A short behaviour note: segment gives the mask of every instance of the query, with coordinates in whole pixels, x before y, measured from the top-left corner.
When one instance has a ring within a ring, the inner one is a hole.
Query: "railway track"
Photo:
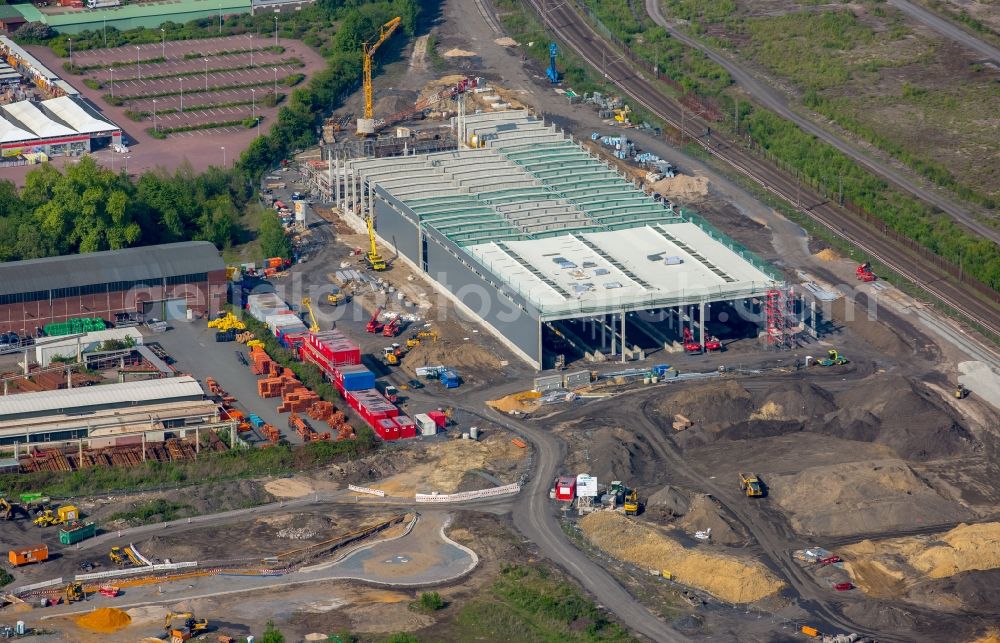
[[[846,240],[874,259],[916,284],[949,306],[979,324],[990,333],[1000,336],[1000,304],[980,298],[943,269],[920,260],[894,243],[879,229],[859,219],[847,210],[831,202],[771,164],[715,133],[705,135],[711,125],[659,91],[651,81],[630,67],[630,62],[601,37],[573,7],[571,1],[525,0],[542,19],[545,26],[594,69],[605,74],[607,80],[644,107],[740,173],[782,199],[837,236]],[[969,328],[952,325],[954,331],[992,355],[1000,357],[1000,351]]]

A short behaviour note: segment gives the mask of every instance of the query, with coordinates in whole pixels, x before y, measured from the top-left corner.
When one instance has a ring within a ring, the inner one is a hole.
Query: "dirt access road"
[[[941,209],[970,230],[996,243],[1000,243],[1000,230],[982,223],[965,207],[950,197],[920,185],[914,180],[885,162],[866,153],[850,142],[825,129],[792,109],[783,95],[776,89],[758,80],[746,67],[709,46],[677,29],[663,14],[659,0],[646,0],[645,5],[647,12],[654,22],[663,27],[676,39],[686,45],[702,52],[710,59],[725,69],[742,88],[756,100],[782,117],[796,124],[803,130],[833,146],[844,154],[901,189]]]
[[[986,58],[995,65],[1000,66],[1000,49],[990,45],[947,20],[929,11],[906,0],[887,0],[887,3],[942,35]]]

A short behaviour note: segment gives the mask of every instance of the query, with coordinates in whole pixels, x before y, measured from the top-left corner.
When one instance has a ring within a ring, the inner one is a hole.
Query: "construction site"
[[[0,305],[14,307],[0,345],[1,537],[9,551],[0,636],[28,633],[53,641],[253,641],[275,627],[290,641],[381,641],[405,632],[419,640],[509,640],[515,630],[531,640],[990,642],[1000,633],[1000,359],[994,346],[898,288],[866,256],[848,255],[800,228],[639,116],[628,96],[577,93],[564,79],[559,45],[552,43],[547,68],[519,55],[488,7],[446,1],[429,52],[427,32],[378,69],[401,20],[388,21],[364,43],[360,88],[323,122],[321,142],[268,172],[258,189],[291,240],[292,257],[258,257],[180,244],[150,247],[147,270],[113,280],[93,265],[125,256],[62,258],[59,269],[78,280],[60,291],[46,262],[6,266],[49,289],[8,286]]]

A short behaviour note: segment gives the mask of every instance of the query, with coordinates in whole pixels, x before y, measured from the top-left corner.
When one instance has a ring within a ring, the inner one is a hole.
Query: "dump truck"
[[[747,497],[763,497],[765,494],[765,488],[763,483],[757,475],[753,473],[746,473],[740,472],[739,477],[740,487],[741,491],[745,493]]]
[[[24,547],[10,550],[8,556],[10,564],[16,567],[32,563],[42,562],[48,559],[48,549],[45,544],[35,545],[36,546]]]

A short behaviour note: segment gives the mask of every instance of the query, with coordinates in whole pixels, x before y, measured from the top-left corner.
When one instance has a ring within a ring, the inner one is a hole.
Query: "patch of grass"
[[[290,87],[296,86],[300,83],[305,79],[305,75],[300,73],[294,73],[286,76],[278,81],[283,85]]]
[[[428,36],[426,44],[426,54],[432,66],[435,70],[441,70],[448,64],[438,50],[439,42],[437,36],[432,34]]]
[[[162,139],[168,135],[174,133],[205,130],[223,127],[231,127],[242,126],[249,129],[256,126],[257,120],[249,118],[236,120],[203,123],[199,124],[166,128],[160,126],[158,129],[148,128],[145,131],[152,136]],[[258,117],[261,121],[263,118]]]
[[[14,580],[14,578],[6,569],[0,568],[0,587],[6,586]]]
[[[104,87],[103,83],[98,80],[89,78],[83,80],[84,85],[94,90],[99,90]]]
[[[178,72],[143,76],[143,80],[152,80],[178,78],[193,78],[196,80],[204,74],[204,70],[189,70]],[[209,68],[210,73],[220,72],[237,71],[260,68],[260,65],[241,64],[228,67],[214,68]],[[276,65],[298,67],[304,67],[305,65],[300,59],[296,58],[283,59],[272,63]]]
[[[125,521],[135,526],[162,522],[166,522],[192,515],[192,506],[181,503],[172,502],[162,498],[158,498],[147,502],[141,503],[129,510],[116,512],[109,517],[109,521]]]
[[[190,94],[194,92],[204,92],[205,90],[188,88],[186,92],[181,92],[180,90],[155,93],[148,93],[140,95],[130,96],[125,96],[117,95],[112,98],[109,93],[102,95],[102,99],[111,105],[120,106],[124,105],[127,101],[177,96],[183,93]],[[260,82],[244,83],[210,87],[208,92],[212,92],[246,88],[267,87],[273,87],[273,81],[258,81]]]
[[[447,605],[438,592],[422,592],[417,600],[410,604],[411,609],[426,613],[432,613],[444,609]]]
[[[605,641],[634,641],[622,627],[614,623],[574,586],[555,577],[545,566],[505,565],[491,587],[487,596],[475,599],[461,608],[456,618],[463,640],[505,640],[515,631],[519,641],[553,641],[578,642]]]

